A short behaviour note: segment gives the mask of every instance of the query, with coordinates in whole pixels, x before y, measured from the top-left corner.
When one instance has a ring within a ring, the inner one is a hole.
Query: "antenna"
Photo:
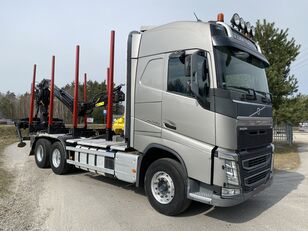
[[[200,20],[197,16],[195,12],[193,12],[195,17],[198,22],[202,22],[202,20]]]

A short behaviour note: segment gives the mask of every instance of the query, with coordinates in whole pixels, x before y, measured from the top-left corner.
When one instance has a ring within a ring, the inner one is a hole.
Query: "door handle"
[[[174,130],[176,130],[176,124],[170,121],[166,122],[164,122],[164,126],[167,128]]]

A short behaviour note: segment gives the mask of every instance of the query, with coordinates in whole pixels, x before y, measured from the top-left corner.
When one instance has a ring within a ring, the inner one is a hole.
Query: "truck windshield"
[[[239,50],[235,48],[227,47],[214,47],[217,73],[218,85],[225,89],[230,89],[239,91],[243,91],[251,89],[257,92],[265,94],[269,92],[265,70],[265,67],[262,61],[253,56],[246,52]]]

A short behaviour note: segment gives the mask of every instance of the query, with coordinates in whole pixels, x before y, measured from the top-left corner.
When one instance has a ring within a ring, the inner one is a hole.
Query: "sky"
[[[126,71],[126,49],[127,37],[130,31],[139,30],[141,26],[157,26],[174,21],[195,20],[193,12],[203,21],[216,20],[217,14],[223,11],[227,24],[234,13],[238,13],[242,17],[253,24],[259,19],[265,19],[270,22],[275,22],[276,26],[282,29],[289,28],[289,38],[294,37],[297,44],[301,44],[301,52],[296,62],[292,64],[291,73],[295,75],[299,83],[299,93],[308,94],[308,37],[307,18],[308,0],[302,0],[233,0],[168,0],[132,0],[126,1],[115,0],[111,1],[95,0],[0,0],[0,92],[12,91],[19,94],[29,91],[32,79],[33,65],[37,63],[37,81],[51,76],[51,65],[52,55],[56,56],[55,84],[60,87],[74,80],[75,56],[76,44],[80,45],[80,82],[84,73],[88,73],[88,79],[102,81],[106,79],[106,71],[109,61],[109,52],[110,30],[116,30],[115,59],[115,83],[125,83]]]

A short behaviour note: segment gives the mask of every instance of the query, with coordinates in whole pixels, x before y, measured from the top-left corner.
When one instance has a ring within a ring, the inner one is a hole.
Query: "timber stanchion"
[[[111,31],[110,50],[110,63],[107,82],[108,84],[107,88],[108,92],[107,93],[108,97],[107,114],[107,119],[106,130],[107,140],[110,141],[112,140],[112,118],[113,98],[113,85],[114,65],[114,57],[115,37],[115,31]]]
[[[48,122],[48,133],[52,133],[53,118],[53,114],[54,96],[54,87],[55,69],[55,56],[52,56],[52,67],[51,76],[50,93],[49,111]]]
[[[33,73],[33,79],[31,87],[31,91],[30,104],[29,121],[29,132],[33,131],[32,130],[33,116],[34,107],[35,91],[36,72],[36,64],[34,64]]]
[[[108,66],[107,71],[106,75],[107,73],[106,78],[106,93],[107,97],[108,97],[108,93],[109,79],[109,69],[110,69]],[[104,123],[107,124],[107,106],[105,107],[106,113],[104,115]],[[105,105],[108,105],[108,98],[107,99],[107,104]],[[106,128],[107,130],[107,125]]]
[[[84,94],[83,93],[84,97],[84,103],[88,102],[87,101],[87,75],[85,72],[84,77],[84,84],[83,88]],[[84,119],[84,127],[86,130],[87,126],[87,116],[85,112]]]
[[[108,66],[107,71],[106,75],[107,73],[106,78],[107,86],[106,91],[107,96],[108,95],[108,91],[109,81],[109,73],[110,69]]]
[[[74,91],[74,95],[73,112],[73,135],[74,135],[77,129],[78,121],[78,96],[79,78],[79,60],[80,48],[78,44],[76,47],[76,54],[75,71],[75,78]]]

